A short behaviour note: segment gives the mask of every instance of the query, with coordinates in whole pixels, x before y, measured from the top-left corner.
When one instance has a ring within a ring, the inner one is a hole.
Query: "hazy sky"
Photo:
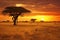
[[[12,6],[16,4],[23,4],[27,5],[27,8],[30,8],[32,10],[42,12],[55,12],[60,13],[60,0],[0,0],[0,9],[1,9],[7,6]]]
[[[60,15],[60,0],[0,0],[0,14],[1,12],[5,7],[10,6],[15,6],[17,4],[24,4],[26,6],[23,6],[31,10],[33,13],[27,14],[25,14],[29,16],[30,15],[34,16],[32,15],[39,15],[43,14],[44,15],[49,15],[47,16],[51,15]],[[60,17],[55,17],[54,21],[55,19],[58,20],[57,18],[60,18]],[[52,20],[54,18],[53,16]],[[40,15],[39,17],[41,18]],[[1,20],[1,16],[0,18]],[[47,18],[46,16],[45,18]],[[51,17],[52,16],[50,16],[50,17]],[[37,17],[36,16],[36,18],[37,18]],[[49,17],[48,18],[49,20]]]

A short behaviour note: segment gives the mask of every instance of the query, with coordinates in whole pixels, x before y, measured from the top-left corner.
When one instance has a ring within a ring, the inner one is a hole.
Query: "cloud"
[[[44,11],[49,12],[60,12],[60,0],[0,0],[0,9],[5,7],[8,6],[12,6],[16,4],[23,4],[27,6],[23,6],[30,9],[33,11],[39,11],[39,12],[43,11],[46,12]]]

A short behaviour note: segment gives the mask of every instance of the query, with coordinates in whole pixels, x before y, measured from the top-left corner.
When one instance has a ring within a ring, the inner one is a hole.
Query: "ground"
[[[60,40],[60,22],[43,22],[35,23],[37,22],[33,23],[29,22],[25,23],[27,22],[24,23],[20,22],[22,23],[17,23],[16,27],[15,25],[14,27],[13,23],[0,23],[0,40]]]

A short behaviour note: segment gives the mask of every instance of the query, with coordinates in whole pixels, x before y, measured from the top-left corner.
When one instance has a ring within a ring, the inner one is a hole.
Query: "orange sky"
[[[34,16],[22,16],[24,17],[19,16],[18,21],[30,21],[30,19],[33,19],[31,18],[36,19],[38,19],[35,21],[43,21],[41,20],[46,21],[60,21],[60,16],[56,16],[50,15],[36,15]],[[12,17],[8,16],[6,16],[0,15],[0,19],[1,21],[4,20],[8,20],[12,21]]]
[[[47,0],[49,1],[45,0],[22,0],[24,1],[20,0],[1,0],[3,1],[0,0],[0,13],[1,15],[2,9],[3,11],[5,7],[8,6],[21,6],[25,8],[30,10],[31,12],[32,13],[24,14],[24,17],[20,17],[17,19],[22,20],[30,20],[32,18],[38,19],[36,20],[39,21],[43,19],[45,21],[60,21],[60,4],[59,0],[54,0],[56,1],[52,0]],[[1,20],[11,20],[11,17],[7,16],[4,16],[0,15],[0,19]],[[44,16],[41,16],[42,15]]]

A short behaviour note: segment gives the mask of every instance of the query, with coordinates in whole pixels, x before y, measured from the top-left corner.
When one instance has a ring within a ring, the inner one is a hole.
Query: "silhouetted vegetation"
[[[31,11],[29,10],[28,10],[22,7],[7,7],[3,10],[2,14],[6,15],[7,13],[10,17],[11,15],[14,23],[15,26],[16,24],[16,22],[20,14],[21,16],[23,12],[24,13],[27,13]]]
[[[31,19],[31,22],[35,22],[37,20],[35,19]]]

